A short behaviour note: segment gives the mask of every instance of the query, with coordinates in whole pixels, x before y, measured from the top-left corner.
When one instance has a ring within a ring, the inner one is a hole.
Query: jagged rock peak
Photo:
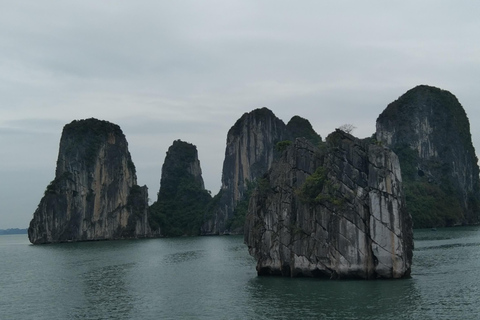
[[[84,120],[73,121],[64,127],[60,143],[55,178],[48,186],[30,224],[29,231],[29,238],[32,243],[44,243],[146,237],[151,233],[147,221],[147,188],[137,186],[135,168],[130,155],[126,139],[119,126],[112,123],[91,118]]]
[[[471,138],[469,121],[465,111],[455,96],[449,92],[435,87],[420,85],[408,91],[387,107],[377,119],[376,139],[395,151],[400,159],[407,198],[407,204],[413,218],[415,227],[435,227],[479,223],[480,205],[479,170],[475,153]]]
[[[204,183],[196,146],[187,142],[176,140],[168,149],[162,169],[162,173],[159,192],[157,201],[150,208],[150,224],[153,230],[160,230],[161,235],[166,236],[199,235],[202,221],[206,207],[211,200],[211,195],[204,187]]]
[[[405,208],[398,158],[392,151],[379,145],[369,144],[339,130],[327,137],[327,147],[320,149],[305,139],[297,139],[282,155],[279,161],[274,163],[270,171],[260,181],[250,200],[244,235],[250,254],[257,259],[257,271],[259,275],[281,275],[290,277],[303,276],[339,278],[401,278],[409,275],[412,261],[413,237],[411,219]]]

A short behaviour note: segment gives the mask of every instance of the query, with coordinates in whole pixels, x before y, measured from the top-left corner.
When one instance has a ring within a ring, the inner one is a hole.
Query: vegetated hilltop
[[[55,178],[47,187],[28,229],[29,240],[34,244],[58,242],[133,238],[149,236],[150,232],[147,219],[147,187],[138,187],[134,164],[131,159],[126,139],[119,126],[106,121],[88,119],[86,120],[74,121],[64,127],[60,143]]]
[[[162,169],[162,173],[159,191],[157,201],[149,208],[149,218],[150,224],[153,230],[160,230],[160,235],[165,236],[198,235],[202,224],[207,206],[212,199],[211,195],[204,187],[204,183],[196,146],[187,142],[176,140],[168,150]]]
[[[385,109],[377,119],[376,139],[396,152],[400,160],[408,210],[412,214],[415,228],[450,226],[462,224],[474,224],[479,222],[480,206],[479,171],[477,159],[471,138],[469,120],[463,108],[454,95],[447,91],[429,86],[422,85],[409,90]]]

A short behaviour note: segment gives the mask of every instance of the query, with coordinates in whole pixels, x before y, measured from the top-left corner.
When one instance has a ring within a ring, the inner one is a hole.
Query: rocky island
[[[138,186],[135,169],[128,148],[126,139],[119,126],[106,121],[89,119],[78,121],[74,121],[64,127],[60,143],[55,178],[47,187],[28,229],[29,240],[34,244],[77,241],[135,238],[147,237],[151,233],[147,216],[148,201],[147,188]]]
[[[163,236],[170,236],[199,235],[205,212],[212,199],[211,195],[205,188],[200,163],[196,146],[187,142],[176,140],[168,149],[162,169],[160,184],[157,201],[149,207],[149,221],[153,230],[158,232]]]
[[[385,147],[361,140],[338,130],[327,137],[327,142],[319,147],[304,139],[298,139],[285,150],[281,157],[261,180],[250,201],[245,227],[245,241],[251,255],[257,259],[257,271],[259,275],[279,275],[291,277],[304,276],[338,278],[401,278],[409,275],[412,261],[413,239],[411,218],[406,209],[402,188],[400,164],[396,155]]]

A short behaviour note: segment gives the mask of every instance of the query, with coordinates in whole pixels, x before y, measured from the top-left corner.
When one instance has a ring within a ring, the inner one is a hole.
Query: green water
[[[255,276],[255,262],[249,255],[241,237],[231,236],[76,243],[36,246],[30,245],[25,235],[0,236],[0,319],[476,319],[480,318],[480,244],[480,227],[415,231],[414,265],[411,279],[391,281],[335,281],[312,279],[267,278]]]

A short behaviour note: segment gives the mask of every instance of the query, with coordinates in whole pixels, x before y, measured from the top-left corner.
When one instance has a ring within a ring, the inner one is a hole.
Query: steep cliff
[[[304,139],[299,139],[283,153],[280,159],[260,181],[251,198],[245,226],[245,242],[248,246],[250,254],[257,259],[257,271],[259,275],[305,276],[339,278],[399,278],[409,275],[412,257],[413,239],[410,215],[406,212],[402,188],[400,166],[397,156],[388,149],[359,140],[341,131],[336,131],[327,138],[327,145],[320,149]]]
[[[92,119],[74,121],[64,127],[60,143],[55,178],[48,186],[32,219],[28,232],[30,241],[35,244],[71,241],[78,241],[145,237],[151,234],[147,219],[147,188],[137,186],[135,168],[130,155],[126,139],[119,126],[108,122]]]
[[[266,172],[273,162],[276,143],[288,138],[286,125],[267,108],[262,108],[243,115],[228,132],[226,148],[222,174],[222,184],[220,192],[215,198],[215,204],[202,228],[202,234],[217,234],[229,231],[230,227],[227,223],[233,218],[235,209],[240,200],[244,200],[245,193],[251,189],[255,180]],[[242,232],[243,226],[241,226],[239,232]]]
[[[161,183],[157,201],[150,208],[150,222],[153,230],[159,230],[163,236],[198,235],[200,230],[206,208],[211,199],[210,193],[204,187],[204,183],[196,146],[186,142],[176,140],[168,150],[162,169]]]
[[[394,150],[400,158],[408,208],[413,218],[415,227],[434,227],[478,223],[480,212],[479,171],[477,160],[471,138],[469,120],[463,108],[454,95],[449,92],[433,87],[422,85],[410,90],[388,106],[377,119],[376,139]]]

